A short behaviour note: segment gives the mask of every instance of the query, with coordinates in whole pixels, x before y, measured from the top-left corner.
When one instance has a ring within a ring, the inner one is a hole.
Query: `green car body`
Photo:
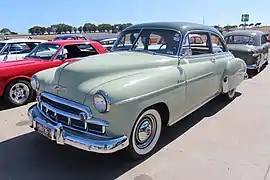
[[[38,93],[38,103],[29,108],[29,116],[32,122],[31,126],[37,130],[37,122],[42,125],[51,129],[54,133],[50,138],[60,144],[66,144],[86,150],[101,153],[111,153],[127,147],[134,147],[132,134],[134,134],[135,125],[146,110],[153,109],[157,110],[161,118],[163,127],[172,125],[197,109],[215,97],[220,94],[227,94],[233,91],[244,79],[246,72],[246,65],[244,61],[235,57],[226,49],[221,53],[213,53],[193,56],[183,52],[184,43],[180,43],[179,48],[183,50],[181,54],[180,50],[177,55],[171,56],[138,51],[116,51],[114,46],[111,53],[88,57],[76,62],[64,64],[62,66],[39,72],[33,78],[34,87]],[[188,36],[188,32],[199,31],[213,33],[221,39],[226,47],[224,40],[220,33],[213,28],[203,25],[188,23],[148,23],[131,26],[122,32],[134,29],[155,28],[172,29],[181,33],[181,41]],[[73,113],[74,111],[63,105],[68,105],[87,112],[86,114],[76,114],[77,119],[82,119],[88,123],[98,125],[94,129],[99,132],[89,131],[86,124],[86,129],[80,128],[69,128],[70,124],[65,126],[60,121],[52,122],[49,115],[40,108],[42,103],[49,103],[49,110],[56,111],[62,115],[67,113]],[[107,103],[105,112],[100,113],[93,104],[93,98],[99,91],[103,96]],[[151,148],[148,148],[143,154],[142,150],[135,151],[135,155],[144,155],[149,153],[155,145],[150,143]],[[138,132],[138,135],[141,140],[148,138],[149,132],[145,130],[144,134]],[[57,104],[50,103],[53,99]],[[188,27],[183,31],[182,26]],[[154,139],[160,138],[153,135]],[[118,41],[122,38],[120,34]],[[154,126],[147,130],[154,129]],[[156,126],[160,126],[157,121]],[[58,107],[61,111],[57,110]]]

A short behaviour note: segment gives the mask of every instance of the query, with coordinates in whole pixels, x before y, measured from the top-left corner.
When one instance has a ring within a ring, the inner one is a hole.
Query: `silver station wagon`
[[[134,158],[140,158],[150,155],[160,138],[162,127],[171,126],[209,101],[219,95],[223,96],[225,101],[234,99],[237,86],[244,80],[246,73],[246,65],[244,61],[235,57],[228,50],[223,37],[215,28],[203,25],[183,22],[156,22],[133,25],[121,32],[110,53],[88,57],[76,62],[63,64],[59,67],[46,70],[36,73],[32,78],[31,83],[37,94],[37,103],[28,109],[28,113],[32,128],[58,144],[71,146],[88,151],[100,153],[112,153],[124,149]],[[200,36],[202,43],[190,43],[190,37]]]

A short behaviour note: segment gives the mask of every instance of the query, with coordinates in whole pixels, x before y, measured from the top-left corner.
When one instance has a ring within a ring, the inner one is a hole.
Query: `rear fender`
[[[233,58],[232,60],[228,61],[228,62],[223,75],[222,86],[222,93],[226,93],[235,88],[245,79],[247,68],[246,64],[242,59],[238,58]]]

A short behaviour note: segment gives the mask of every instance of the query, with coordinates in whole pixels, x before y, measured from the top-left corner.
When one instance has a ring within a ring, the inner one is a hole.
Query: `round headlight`
[[[101,90],[100,90],[94,95],[93,100],[93,104],[97,111],[101,113],[109,112],[110,108],[110,101],[109,97],[107,93]]]
[[[33,75],[31,79],[31,85],[34,90],[40,89],[39,88],[40,85],[36,75]]]

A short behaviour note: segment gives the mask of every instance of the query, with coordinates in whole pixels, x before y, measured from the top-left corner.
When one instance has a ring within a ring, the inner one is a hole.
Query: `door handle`
[[[211,58],[211,62],[215,62],[215,58]]]

